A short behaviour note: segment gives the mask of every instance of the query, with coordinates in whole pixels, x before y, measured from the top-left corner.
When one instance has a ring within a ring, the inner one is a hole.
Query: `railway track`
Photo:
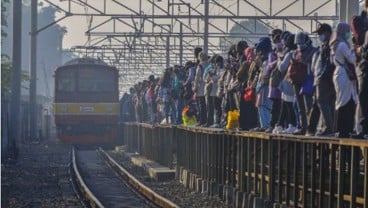
[[[94,150],[77,150],[73,147],[71,155],[71,174],[74,187],[83,203],[87,207],[171,207],[178,207],[177,205],[156,193],[139,181],[120,165],[101,148]]]

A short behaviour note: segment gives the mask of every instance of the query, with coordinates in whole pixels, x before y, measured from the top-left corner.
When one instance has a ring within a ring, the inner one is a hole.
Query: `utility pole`
[[[12,45],[13,49],[12,54],[12,67],[13,71],[12,78],[11,107],[10,105],[11,110],[10,114],[11,118],[10,136],[9,147],[9,152],[15,159],[17,155],[17,141],[20,136],[19,126],[20,128],[20,98],[21,90],[20,92],[21,82],[21,34],[22,21],[21,23],[22,17],[22,1],[18,0],[14,0],[13,3],[13,38]]]
[[[204,43],[203,50],[208,56],[208,39],[209,25],[208,27],[209,20],[208,15],[209,17],[209,0],[204,0],[204,5],[205,3],[204,8],[205,8],[204,15]]]
[[[37,122],[37,101],[36,96],[37,98],[37,91],[36,93],[37,87],[36,83],[37,79],[37,14],[37,0],[31,0],[31,29],[30,36],[31,36],[30,51],[30,101],[29,99],[30,105],[30,139],[31,141],[36,139],[37,137],[37,127],[38,129]]]

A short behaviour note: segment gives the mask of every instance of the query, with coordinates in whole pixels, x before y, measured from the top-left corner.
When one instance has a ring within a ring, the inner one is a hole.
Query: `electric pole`
[[[30,111],[29,109],[30,115],[30,139],[31,141],[36,139],[37,137],[37,127],[38,129],[37,120],[37,91],[36,93],[37,87],[36,83],[37,79],[37,14],[37,0],[31,0],[31,29],[30,36],[31,34],[30,53],[30,76],[31,74],[30,81]]]
[[[18,0],[14,0],[13,3],[13,40],[12,45],[13,49],[12,54],[12,67],[13,71],[12,78],[11,104],[10,109],[11,107],[10,117],[11,115],[11,120],[9,148],[9,153],[15,158],[17,154],[17,141],[20,136],[20,129],[19,131],[20,123],[20,98],[21,90],[20,92],[21,82],[21,43],[22,11],[22,1]]]

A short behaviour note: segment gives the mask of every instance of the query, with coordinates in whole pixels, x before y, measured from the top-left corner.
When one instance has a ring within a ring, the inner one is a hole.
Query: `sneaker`
[[[289,124],[287,129],[286,129],[281,133],[288,134],[292,134],[297,130],[299,130],[291,124]]]
[[[271,127],[269,127],[263,132],[268,133],[272,133],[273,132],[273,128]]]
[[[305,135],[306,136],[311,137],[309,136],[314,136],[320,133],[315,134],[314,132],[308,131],[307,131]]]
[[[219,128],[221,126],[218,124],[214,124],[209,127],[213,128]]]
[[[256,132],[264,132],[265,130],[266,129],[259,127],[257,127],[252,129],[249,131]]]
[[[325,130],[321,132],[319,132],[315,135],[317,136],[326,137],[328,137],[334,136],[334,133],[331,131],[329,130]]]
[[[280,134],[283,130],[282,126],[275,126],[275,127],[272,131],[273,134]]]
[[[294,135],[305,135],[305,133],[306,133],[304,129],[298,128],[296,130],[291,133]]]

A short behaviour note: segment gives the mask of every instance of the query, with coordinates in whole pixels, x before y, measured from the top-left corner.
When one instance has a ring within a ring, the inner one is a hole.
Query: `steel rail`
[[[75,149],[76,148],[72,147],[71,162],[71,163],[70,167],[73,175],[72,179],[75,181],[78,186],[78,189],[80,193],[86,202],[88,202],[88,205],[92,207],[97,207],[101,208],[105,207],[103,205],[90,190],[87,186],[82,178],[80,173],[79,172],[77,165],[75,153]]]
[[[125,169],[120,165],[109,155],[101,148],[99,148],[99,150],[102,154],[102,155],[116,172],[121,176],[132,186],[141,194],[154,203],[159,206],[166,208],[174,208],[179,207],[179,206],[169,200],[158,194],[148,187],[142,183],[132,175]]]

